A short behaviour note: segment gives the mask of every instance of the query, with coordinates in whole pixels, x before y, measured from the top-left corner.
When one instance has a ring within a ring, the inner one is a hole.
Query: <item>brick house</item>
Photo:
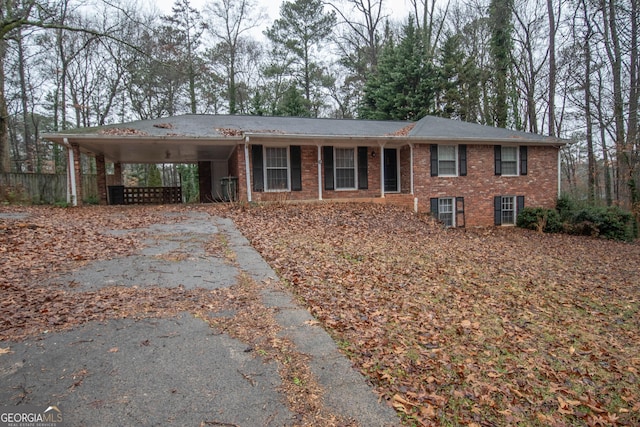
[[[565,142],[555,138],[428,116],[416,122],[322,119],[282,117],[208,115],[187,115],[88,129],[79,129],[67,134],[48,134],[42,138],[68,146],[72,179],[77,173],[80,152],[95,156],[102,204],[108,201],[105,161],[115,162],[116,184],[122,163],[199,163],[200,201],[220,200],[221,196],[251,202],[282,200],[363,200],[404,205],[418,211],[430,211],[450,227],[514,224],[517,212],[525,206],[554,207],[559,193],[559,149]]]

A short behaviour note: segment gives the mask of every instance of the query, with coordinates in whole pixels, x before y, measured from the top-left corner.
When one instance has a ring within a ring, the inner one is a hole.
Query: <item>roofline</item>
[[[308,145],[319,145],[318,141],[364,142],[374,146],[383,146],[388,143],[395,145],[412,144],[446,143],[476,145],[492,145],[501,144],[539,146],[553,146],[559,148],[568,143],[561,139],[549,137],[549,140],[530,139],[523,137],[499,138],[475,137],[436,137],[387,135],[379,136],[351,135],[293,134],[269,133],[255,133],[247,132],[237,136],[199,136],[177,135],[131,135],[75,134],[45,133],[41,135],[42,139],[58,143],[64,143],[64,140],[83,140],[87,139],[109,141],[134,140],[140,142],[154,143],[160,141],[209,141],[229,144],[233,143],[238,144],[252,139],[265,140],[298,140],[309,141]]]

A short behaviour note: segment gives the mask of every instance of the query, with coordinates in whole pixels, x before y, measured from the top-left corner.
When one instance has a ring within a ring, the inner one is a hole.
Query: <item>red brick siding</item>
[[[430,147],[427,143],[414,146],[414,195],[418,200],[419,211],[428,212],[430,208],[430,197],[464,197],[466,226],[490,226],[494,224],[493,197],[500,195],[525,196],[525,206],[554,208],[557,198],[557,157],[558,149],[553,147],[528,147],[528,174],[524,176],[494,176],[494,145],[467,145],[467,176],[451,177],[430,177]],[[301,200],[318,200],[318,179],[317,146],[301,146],[302,164],[302,191],[284,192],[252,192],[252,201]],[[322,199],[380,198],[381,175],[380,154],[380,147],[369,147],[368,152],[368,189],[356,191],[322,190]],[[239,177],[239,196],[241,200],[247,200],[245,173],[244,146],[240,145],[236,148],[229,161],[229,170],[231,174]],[[411,191],[410,160],[410,150],[408,146],[400,149],[401,185],[402,193],[407,194]],[[394,195],[388,194],[389,202],[412,208],[413,197]],[[322,167],[321,181],[324,185],[324,171]]]
[[[252,201],[299,200],[308,200],[319,199],[318,190],[318,146],[301,146],[302,172],[302,191],[278,192],[252,192]],[[368,190],[345,191],[341,190],[324,190],[324,169],[321,167],[322,196],[325,199],[359,197],[380,197],[380,149],[376,147],[368,150]],[[246,187],[240,196],[246,198]],[[238,157],[244,163],[244,155]],[[375,152],[375,157],[370,156],[372,152]],[[251,171],[253,171],[251,162]]]
[[[466,226],[489,226],[494,224],[493,197],[501,195],[525,196],[525,206],[554,208],[557,197],[557,157],[558,149],[553,147],[528,147],[528,174],[523,176],[494,176],[494,146],[467,146],[467,176],[451,177],[430,177],[430,145],[415,145],[414,152],[414,191],[419,200],[419,211],[428,212],[430,198],[441,197],[464,197]]]
[[[325,190],[323,185],[323,199],[350,198],[357,198],[380,197],[381,187],[381,159],[380,161],[381,151],[379,147],[368,147],[367,163],[368,171],[368,190],[356,190],[352,191],[348,190]],[[323,184],[324,182],[324,168],[322,174]]]
[[[405,146],[399,150],[400,154],[400,171],[401,189],[401,193],[407,194],[411,193],[411,176],[410,172],[411,168],[411,151],[409,146]]]

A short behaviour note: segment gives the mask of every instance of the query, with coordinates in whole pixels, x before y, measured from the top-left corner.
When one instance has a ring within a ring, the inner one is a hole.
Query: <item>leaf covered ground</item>
[[[409,424],[490,426],[495,425],[640,425],[640,246],[588,238],[541,234],[513,228],[466,230],[443,229],[429,220],[389,206],[355,205],[300,205],[254,208],[233,216],[239,227],[324,326],[358,368],[374,382],[380,394],[395,407]]]
[[[109,288],[84,293],[43,284],[49,278],[90,261],[127,255],[140,249],[143,233],[109,234],[106,229],[137,229],[153,223],[181,220],[184,209],[201,209],[215,215],[229,215],[291,289],[333,336],[341,349],[374,384],[379,394],[399,411],[408,425],[528,426],[615,425],[640,426],[640,245],[560,235],[545,235],[513,228],[446,230],[426,218],[392,207],[360,204],[263,205],[242,210],[217,207],[156,207],[117,209],[94,207],[75,209],[0,207],[0,340],[14,340],[105,318],[141,316],[169,316],[185,311],[195,312],[218,305],[251,300],[244,286],[219,295],[204,290]],[[262,327],[237,317],[215,326],[242,335]],[[265,352],[290,357],[268,340],[253,344],[265,346]],[[213,237],[210,250],[225,252]],[[298,408],[314,407],[309,399]],[[306,417],[309,426],[320,417]],[[12,216],[24,212],[28,217]]]

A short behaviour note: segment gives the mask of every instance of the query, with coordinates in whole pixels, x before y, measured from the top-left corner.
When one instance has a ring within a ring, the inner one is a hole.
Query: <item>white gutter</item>
[[[70,144],[67,138],[63,139],[64,144],[67,148],[68,152],[68,160],[67,169],[68,175],[70,182],[70,187],[71,188],[67,187],[67,203],[71,203],[72,206],[78,206],[77,187],[77,180],[75,164],[75,160],[74,149]]]
[[[251,183],[250,175],[249,152],[248,148],[249,142],[249,138],[247,135],[245,138],[244,150],[245,160],[246,186],[247,186],[247,198],[248,202],[252,202]]]
[[[323,193],[322,172],[322,159],[321,154],[322,150],[320,145],[318,145],[317,148],[317,153],[318,175],[318,198],[319,200],[323,200]]]

